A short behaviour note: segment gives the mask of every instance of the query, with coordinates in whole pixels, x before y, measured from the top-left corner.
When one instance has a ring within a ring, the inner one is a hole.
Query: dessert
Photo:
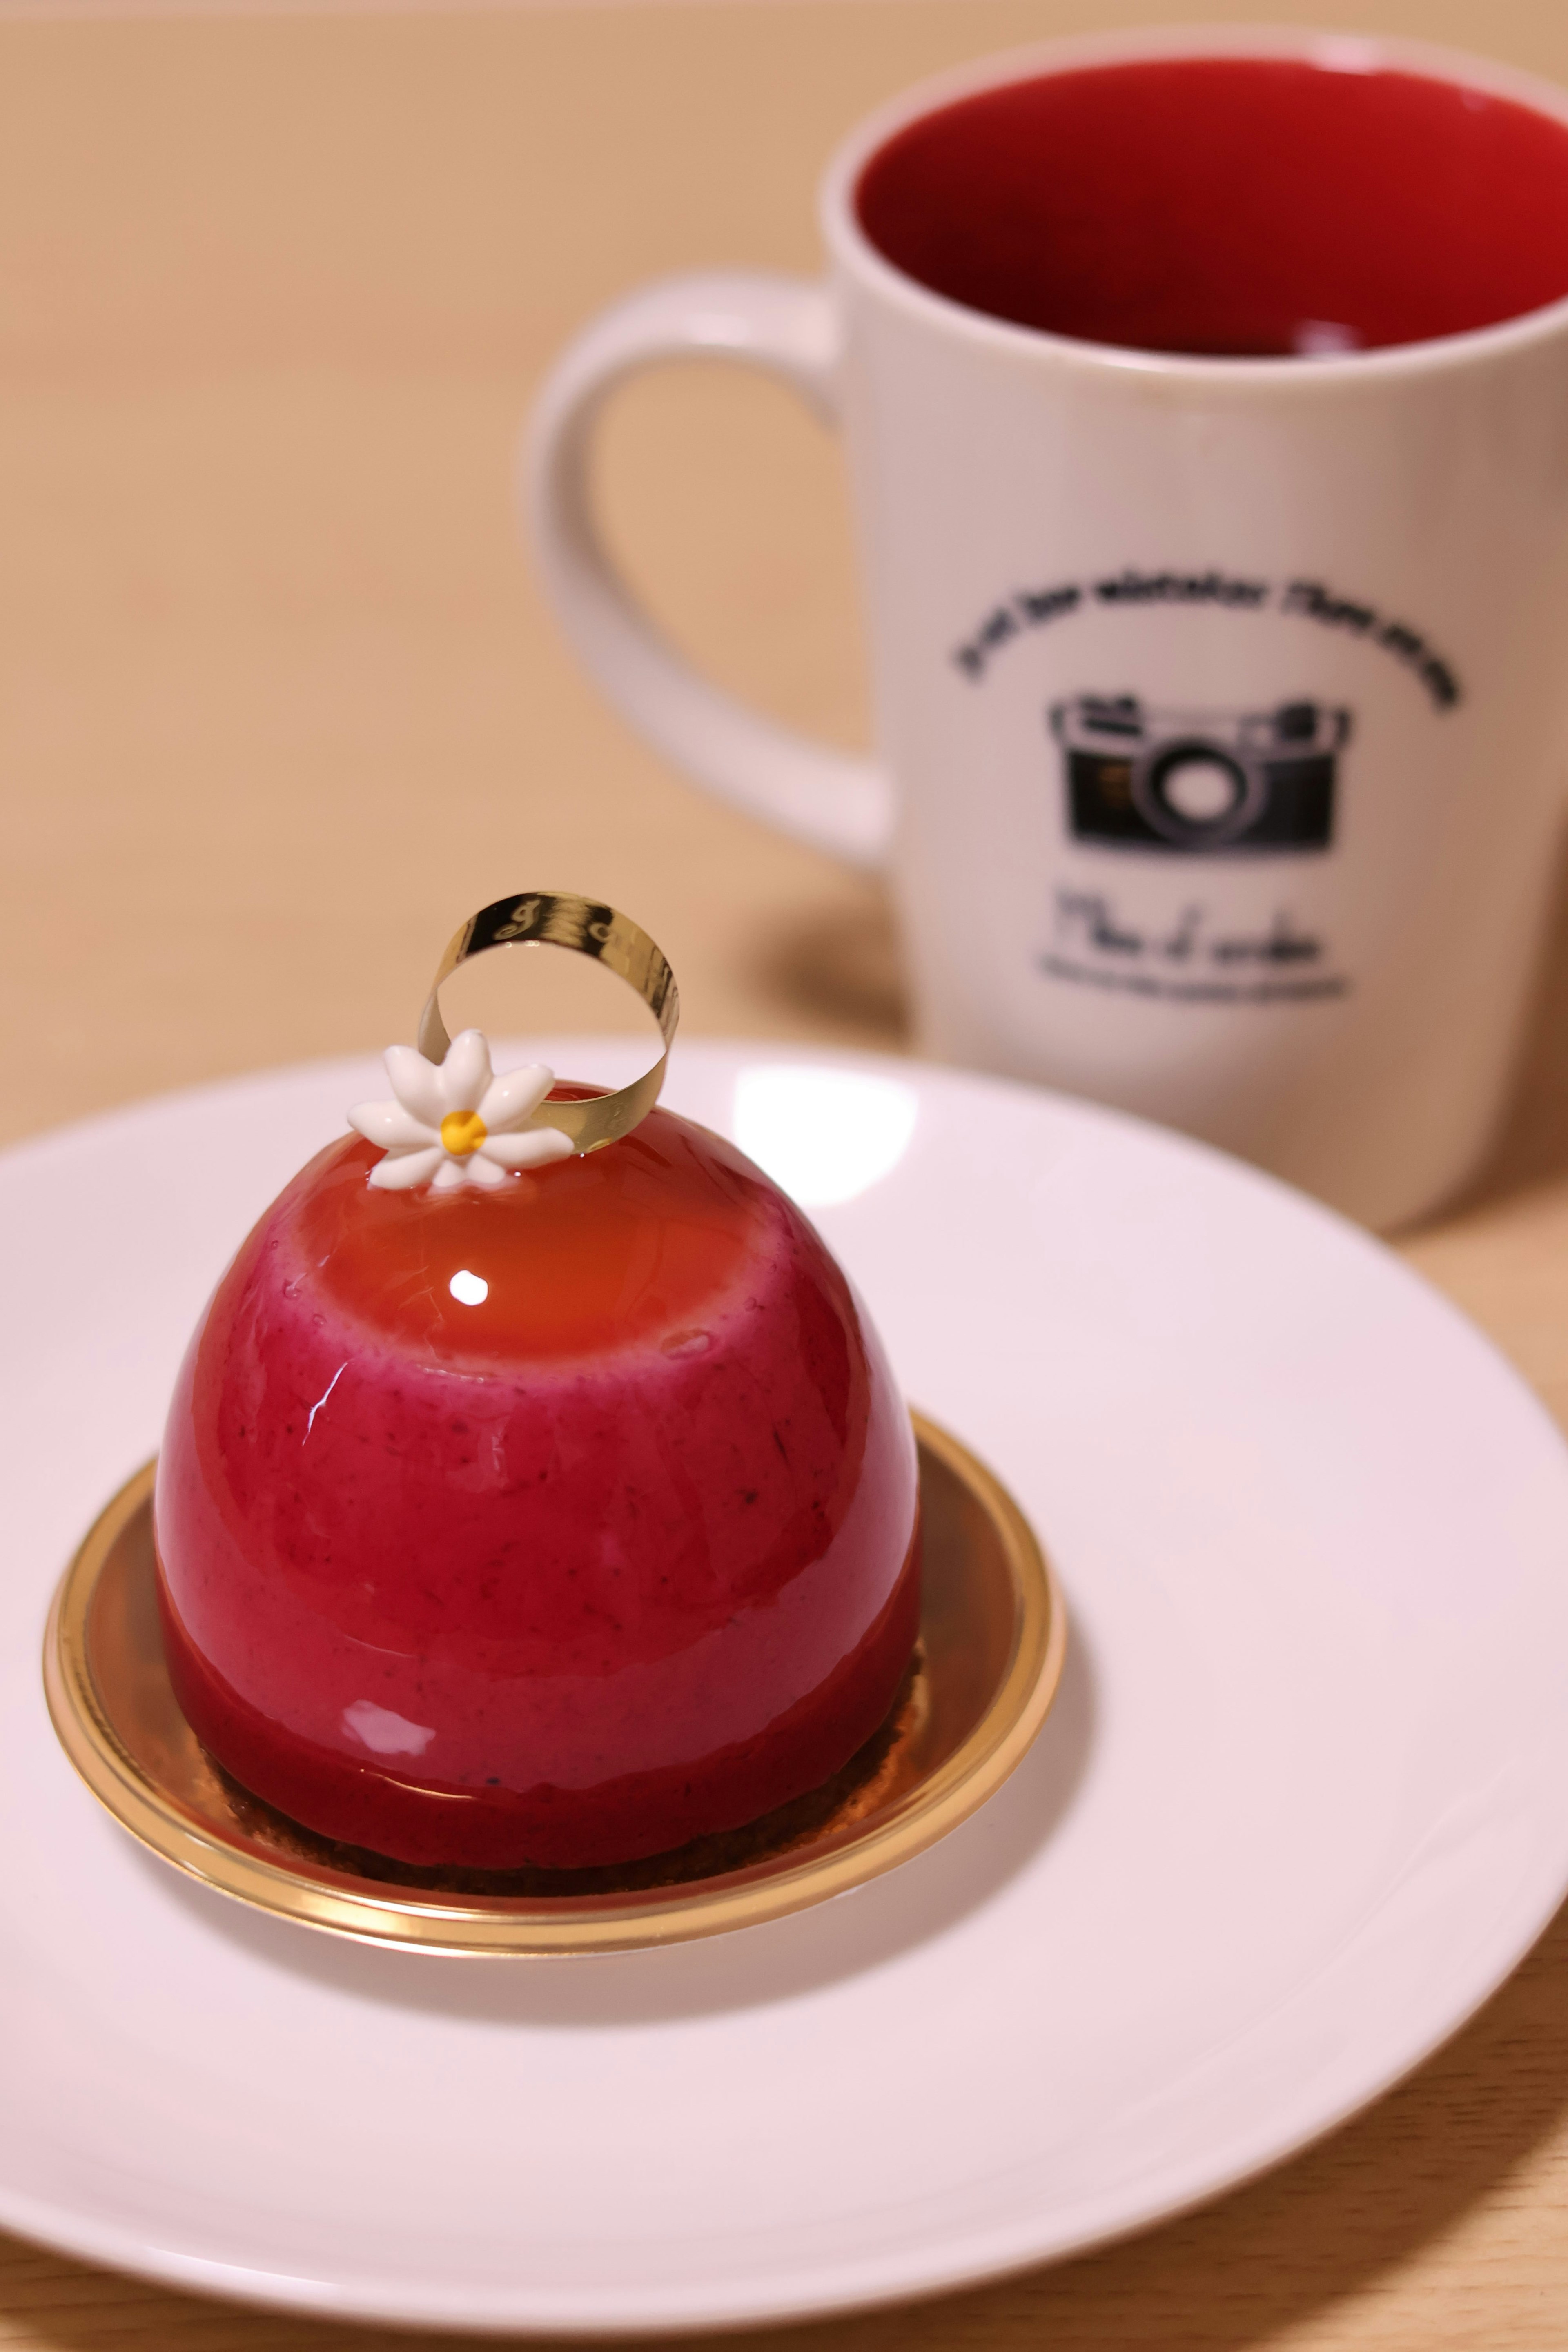
[[[467,1031],[438,1063],[401,1047],[387,1056],[395,1099],[354,1113],[358,1131],[318,1154],[268,1210],[224,1276],[190,1346],[171,1409],[155,1497],[160,1597],[174,1690],[198,1737],[243,1786],[315,1832],[413,1864],[569,1868],[632,1860],[748,1821],[826,1780],[871,1735],[893,1702],[918,1633],[916,1461],[910,1424],[870,1323],[816,1231],[772,1181],[720,1137],[658,1108],[603,1147],[582,1137],[626,1118],[620,1100],[533,1070],[494,1078],[482,1036]]]

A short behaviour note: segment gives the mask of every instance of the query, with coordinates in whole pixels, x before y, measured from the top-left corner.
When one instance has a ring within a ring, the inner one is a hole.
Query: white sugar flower
[[[491,1188],[506,1183],[508,1173],[569,1157],[573,1148],[568,1137],[553,1128],[524,1128],[552,1088],[554,1075],[542,1065],[528,1066],[495,1078],[485,1035],[472,1028],[455,1038],[439,1067],[409,1045],[393,1045],[384,1056],[395,1100],[359,1105],[348,1113],[349,1124],[370,1142],[384,1147],[385,1156],[370,1171],[369,1182],[384,1189],[406,1189],[430,1182],[437,1190],[471,1183]]]

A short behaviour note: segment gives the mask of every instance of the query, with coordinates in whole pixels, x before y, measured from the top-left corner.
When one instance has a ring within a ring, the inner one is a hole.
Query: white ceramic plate
[[[1267,1180],[1162,1132],[1020,1088],[889,1062],[686,1045],[668,1098],[760,1152],[805,1197],[872,1306],[910,1395],[987,1457],[1033,1517],[1064,1579],[1075,1639],[1062,1696],[1031,1759],[982,1813],[923,1859],[822,1909],[706,1945],[580,1961],[469,1963],[361,1948],[245,1912],[147,1858],[100,1812],[54,1746],[37,1664],[48,1592],[86,1521],[154,1444],[178,1353],[210,1285],[252,1215],[378,1079],[369,1065],[321,1066],[166,1099],[41,1140],[0,1161],[7,1298],[0,1352],[10,1528],[0,1590],[0,2222],[103,2263],[236,2296],[325,2312],[499,2329],[631,2332],[784,2318],[938,2289],[1083,2247],[1208,2196],[1284,2156],[1365,2103],[1454,2030],[1521,1958],[1568,1883],[1568,1455],[1545,1414],[1485,1341],[1377,1244]],[[631,1075],[624,1049],[574,1045],[551,1057],[584,1076]]]

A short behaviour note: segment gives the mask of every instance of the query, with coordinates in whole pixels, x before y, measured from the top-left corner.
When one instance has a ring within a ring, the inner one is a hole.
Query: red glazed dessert
[[[187,1353],[170,1414],[155,1498],[161,1601],[174,1691],[203,1743],[245,1787],[314,1831],[417,1864],[573,1867],[630,1860],[749,1821],[833,1774],[879,1725],[894,1699],[918,1630],[916,1466],[910,1428],[873,1330],[817,1234],[773,1183],[728,1143],[658,1109],[610,1147],[515,1174],[519,1152],[475,1182],[416,1186],[358,1136],[327,1149],[286,1188],[226,1273]],[[449,1156],[473,1148],[450,1114],[441,1132]]]

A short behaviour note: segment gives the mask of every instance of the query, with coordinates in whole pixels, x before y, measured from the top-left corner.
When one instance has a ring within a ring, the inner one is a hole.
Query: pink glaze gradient
[[[174,1689],[198,1736],[242,1784],[314,1830],[415,1864],[573,1867],[633,1859],[746,1821],[827,1778],[875,1728],[891,1704],[919,1628],[916,1462],[910,1425],[874,1332],[813,1227],[756,1168],[708,1131],[658,1110],[621,1143],[485,1192],[384,1193],[366,1184],[376,1150],[353,1138],[319,1155],[266,1213],[223,1278],[186,1354],[169,1417],[155,1496],[161,1598]]]

